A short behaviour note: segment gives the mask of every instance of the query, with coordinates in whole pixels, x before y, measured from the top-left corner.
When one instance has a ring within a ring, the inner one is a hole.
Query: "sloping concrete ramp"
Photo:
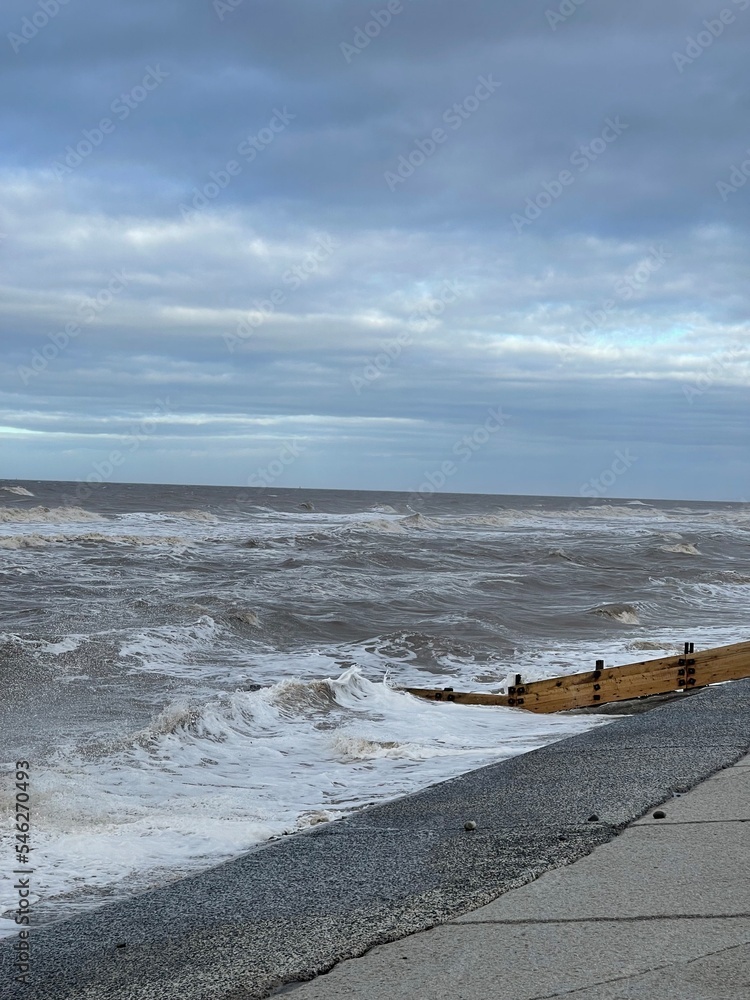
[[[655,819],[652,812],[587,857],[500,897],[496,902],[432,930],[374,949],[363,958],[339,964],[331,973],[286,994],[289,1000],[382,1000],[498,1000],[550,1000],[563,997],[592,1000],[746,1000],[750,995],[750,756],[664,806],[664,818]]]

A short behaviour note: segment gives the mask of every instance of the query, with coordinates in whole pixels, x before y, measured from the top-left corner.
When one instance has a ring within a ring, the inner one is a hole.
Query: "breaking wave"
[[[498,759],[519,754],[603,722],[591,717],[537,718],[515,710],[430,704],[366,678],[356,666],[338,676],[314,680],[287,679],[260,690],[239,690],[202,703],[177,702],[160,712],[148,726],[125,739],[88,745],[84,752],[61,755],[54,768],[38,769],[36,778],[35,861],[36,914],[39,921],[58,919],[99,902],[121,898],[248,850],[257,843],[342,816],[369,803],[390,799]],[[0,900],[0,914],[15,905],[10,893]],[[9,848],[0,832],[0,849]]]
[[[661,552],[689,555],[699,555],[701,554],[694,544],[689,542],[676,542],[677,543],[659,546]]]
[[[214,524],[219,522],[219,518],[211,512],[200,510],[185,510],[167,513],[164,516],[170,519],[179,519],[190,520],[203,523],[210,523]]]
[[[89,499],[66,501],[59,485],[35,485],[34,505],[9,491],[0,513],[0,548],[30,551],[0,552],[7,610],[0,635],[0,680],[12,680],[0,724],[4,736],[25,715],[29,691],[51,692],[45,727],[34,727],[37,812],[35,818],[40,922],[161,884],[276,838],[604,722],[591,716],[538,716],[508,708],[452,705],[414,699],[396,688],[455,686],[456,690],[506,690],[517,674],[530,681],[591,669],[598,658],[617,665],[676,652],[684,638],[704,648],[744,638],[742,611],[749,595],[750,507],[598,502],[574,499],[432,496],[419,506],[408,496],[315,493],[315,511],[297,509],[302,494],[282,489],[242,508],[209,489],[105,485]],[[10,856],[9,833],[0,813],[0,856]],[[694,544],[706,553],[664,552],[658,547]]]
[[[558,548],[549,551],[546,557],[553,559],[558,559],[573,563],[577,560],[562,548]]]
[[[625,604],[606,604],[593,609],[593,613],[618,621],[624,624],[635,625],[640,624],[640,620],[636,608],[631,605]]]
[[[18,486],[4,486],[0,488],[0,489],[13,494],[20,496],[25,496],[32,497],[35,495],[28,490],[22,487]]]
[[[49,537],[36,534],[27,534],[23,535],[5,536],[0,537],[0,549],[15,550],[19,550],[44,547],[49,544]]]
[[[38,506],[32,508],[0,507],[0,523],[45,523],[52,524],[70,522],[90,522],[103,520],[102,516],[76,507],[65,507],[51,508]]]
[[[167,546],[173,548],[184,548],[190,544],[188,539],[176,536],[107,534],[93,532],[80,533],[50,534],[29,533],[0,537],[0,548],[18,550],[39,548],[55,544],[61,545],[74,544],[125,546]]]

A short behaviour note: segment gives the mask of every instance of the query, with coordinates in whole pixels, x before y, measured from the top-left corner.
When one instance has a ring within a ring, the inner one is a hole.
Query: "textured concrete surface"
[[[603,924],[594,922],[518,925],[488,924],[481,927],[447,924],[397,943],[376,948],[365,957],[344,963],[328,974],[283,994],[284,1000],[547,1000],[566,996],[600,998],[608,997],[687,1000],[682,984],[705,961],[721,960],[718,968],[713,969],[714,985],[725,992],[695,992],[695,1000],[746,1000],[747,966],[738,961],[731,975],[722,967],[724,956],[743,949],[750,950],[750,928],[748,919],[690,921],[690,925],[669,920]],[[651,993],[632,992],[633,981],[650,980]],[[681,985],[670,991],[665,986],[671,980]]]
[[[362,959],[345,962],[311,983],[288,992],[289,1000],[381,1000],[497,1000],[545,1000],[572,995],[591,1000],[654,1000],[746,1000],[750,995],[750,831],[745,820],[750,800],[750,770],[747,757],[738,766],[719,773],[690,792],[672,800],[661,810],[671,816],[670,822],[649,816],[627,828],[620,836],[566,868],[549,872],[533,883],[511,891],[490,904],[440,927],[370,951]]]
[[[704,915],[720,916],[750,913],[750,831],[745,824],[728,821],[723,823],[687,823],[647,827],[631,827],[615,840],[568,868],[555,871],[522,890],[503,896],[489,906],[458,920],[492,919],[556,920]],[[581,878],[586,880],[586,892],[580,892]]]
[[[0,943],[0,997],[41,1000],[183,998],[261,998],[280,986],[307,979],[373,947],[458,918],[555,869],[582,859],[649,810],[680,793],[747,754],[750,747],[750,681],[721,686],[424,790],[411,796],[271,844],[194,877],[91,914],[32,932],[32,986],[14,984],[12,938]],[[706,939],[719,940],[721,921],[740,923],[725,906],[714,913],[697,909],[673,937],[690,938],[689,919],[704,919]],[[626,834],[640,837],[665,859],[671,855],[667,827],[645,825]],[[519,948],[532,932],[529,925],[493,927],[491,931]],[[469,940],[479,926],[458,923],[432,932]],[[585,932],[570,926],[557,948],[584,948]],[[739,840],[726,838],[709,849],[740,854]],[[341,992],[341,996],[376,997],[370,981],[364,993]],[[607,922],[591,924],[590,934],[598,936]],[[431,995],[412,986],[410,1000]],[[633,974],[646,975],[653,965],[635,966]],[[514,996],[495,984],[491,996]],[[467,818],[477,822],[474,833],[463,830]],[[737,948],[745,941],[740,928],[733,939]],[[671,853],[693,850],[682,842]],[[324,980],[328,987],[343,965]],[[537,930],[549,936],[551,924]],[[592,939],[590,952],[600,950]]]
[[[683,802],[681,797],[676,797],[661,810],[665,814],[663,818],[654,819],[652,812],[647,813],[639,823],[645,825],[677,823],[686,822],[689,815],[691,823],[707,823],[725,820],[731,816],[736,822],[750,823],[750,757],[743,759],[738,765],[723,771],[716,775],[715,779],[700,786],[691,792],[688,800]],[[744,830],[744,835],[750,844],[750,826]]]

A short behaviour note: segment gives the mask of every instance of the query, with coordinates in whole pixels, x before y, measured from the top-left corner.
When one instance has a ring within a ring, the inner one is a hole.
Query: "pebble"
[[[477,825],[475,821],[471,820],[464,823],[464,829],[467,831],[472,831],[476,830]]]
[[[665,819],[666,817],[666,813],[662,810],[656,810],[653,814],[653,818],[658,820],[659,819]]]

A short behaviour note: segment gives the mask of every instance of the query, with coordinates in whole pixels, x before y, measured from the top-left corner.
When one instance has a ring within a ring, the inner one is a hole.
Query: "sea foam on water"
[[[750,589],[750,518],[744,506],[434,495],[417,514],[405,495],[247,491],[247,501],[227,504],[225,493],[205,488],[107,486],[77,508],[61,502],[71,484],[34,484],[33,507],[26,486],[4,487],[0,507],[0,574],[14,585],[5,589],[0,675],[6,697],[0,710],[0,767],[10,772],[20,745],[32,762],[36,917],[40,923],[159,885],[279,837],[607,722],[604,716],[540,716],[510,708],[471,707],[417,700],[396,688],[412,686],[498,691],[512,683],[589,669],[602,657],[608,665],[671,653],[687,640],[706,647],[745,638],[741,624]],[[11,853],[11,798],[0,800],[0,852]],[[11,884],[0,883],[0,932],[16,930],[3,914],[14,902]]]

